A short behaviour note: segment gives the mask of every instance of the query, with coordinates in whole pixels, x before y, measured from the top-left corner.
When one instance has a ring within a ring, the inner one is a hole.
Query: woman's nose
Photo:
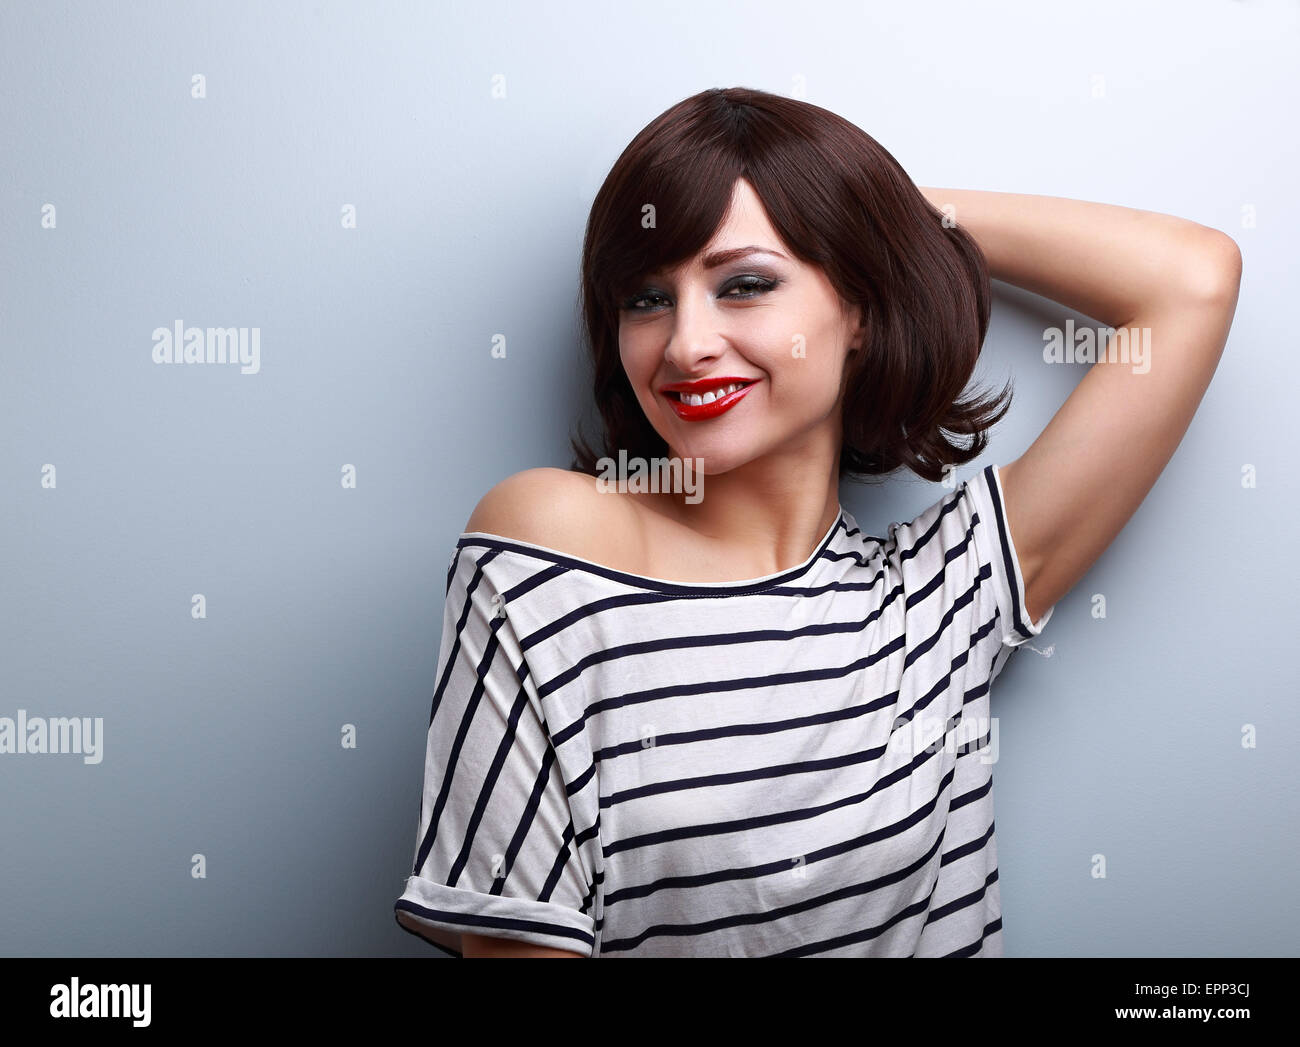
[[[706,368],[709,362],[720,357],[725,350],[725,343],[716,309],[705,290],[683,290],[679,295],[673,315],[673,326],[665,352],[665,359],[678,371],[684,374],[693,374]]]

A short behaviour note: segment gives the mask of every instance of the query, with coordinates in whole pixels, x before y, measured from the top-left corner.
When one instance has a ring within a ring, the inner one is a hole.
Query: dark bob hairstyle
[[[726,215],[737,179],[750,181],[778,235],[797,258],[821,269],[844,301],[863,307],[863,350],[849,356],[844,389],[840,476],[863,480],[905,466],[930,482],[943,479],[945,466],[969,463],[986,449],[988,429],[1010,409],[1011,383],[994,399],[959,400],[973,373],[990,318],[990,282],[985,258],[972,237],[931,205],[892,156],[859,127],[819,106],[753,89],[708,89],[677,103],[641,130],[618,158],[593,201],[585,233],[581,278],[581,307],[594,373],[594,398],[605,428],[596,448],[575,434],[573,469],[595,474],[599,457],[667,457],[669,448],[648,421],[623,370],[618,349],[619,304],[647,272],[684,263],[707,246]],[[653,228],[642,226],[647,203],[655,207]],[[970,438],[966,447],[949,441],[948,435]]]

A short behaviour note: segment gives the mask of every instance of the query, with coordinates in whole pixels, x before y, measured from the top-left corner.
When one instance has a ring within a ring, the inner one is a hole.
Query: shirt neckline
[[[731,594],[767,589],[802,576],[823,556],[842,526],[847,530],[845,510],[840,502],[835,520],[813,551],[803,562],[786,570],[750,579],[716,582],[685,582],[659,578],[619,570],[582,557],[537,544],[483,532],[463,532],[457,543],[457,548],[473,545],[480,545],[507,551],[513,550],[536,556],[567,567],[608,578],[636,588],[686,595],[692,593],[706,595]]]

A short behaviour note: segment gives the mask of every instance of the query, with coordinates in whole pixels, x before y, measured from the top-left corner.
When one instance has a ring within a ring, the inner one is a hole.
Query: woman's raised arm
[[[1185,219],[1138,209],[1054,197],[953,189],[921,188],[933,205],[975,237],[988,262],[991,276],[1049,298],[1103,323],[1090,357],[1073,344],[1061,346],[1068,359],[1096,361],[1025,454],[999,469],[1008,520],[1025,584],[1028,609],[1035,621],[1080,579],[1136,511],[1180,443],[1218,365],[1236,307],[1242,260],[1236,243],[1224,233]]]

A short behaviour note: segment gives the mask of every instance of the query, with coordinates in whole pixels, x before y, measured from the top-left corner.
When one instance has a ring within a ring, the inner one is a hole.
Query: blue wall
[[[1216,379],[1177,454],[1131,523],[996,682],[998,838],[1008,955],[1294,954],[1297,688],[1293,674],[1296,486],[1290,452],[1300,367],[1287,305],[1294,300],[1296,140],[1278,129],[1297,101],[1297,10],[1291,3],[1189,3],[1146,10],[1119,3],[906,6],[828,2],[809,8],[762,1],[745,4],[497,4],[250,3],[4,3],[0,15],[0,716],[100,718],[103,756],[0,754],[0,952],[31,955],[434,955],[391,916],[412,857],[447,560],[475,502],[499,478],[534,465],[565,465],[567,428],[590,397],[579,356],[576,293],[581,236],[591,198],[624,144],[659,111],[707,86],[747,85],[805,98],[850,117],[894,153],[918,183],[1081,197],[1181,215],[1227,231],[1242,247],[1245,271],[1237,319]],[[1020,456],[1087,369],[1043,362],[1043,331],[1078,315],[1001,283],[979,376],[996,385],[1014,373],[1018,398],[985,457],[958,475]],[[155,329],[182,326],[257,329],[258,365],[154,363]],[[872,534],[917,514],[944,490],[902,474],[880,490],[845,487],[844,504]]]

